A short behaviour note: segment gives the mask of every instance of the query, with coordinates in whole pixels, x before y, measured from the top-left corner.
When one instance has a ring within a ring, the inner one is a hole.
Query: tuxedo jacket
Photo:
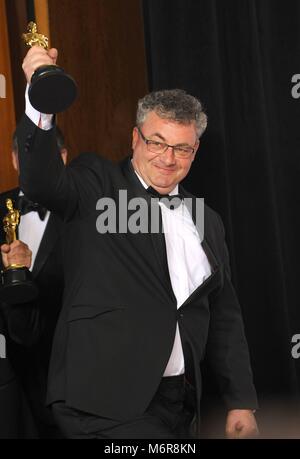
[[[11,362],[18,377],[21,382],[33,414],[40,436],[47,436],[48,426],[50,431],[55,430],[53,421],[45,404],[48,369],[54,332],[62,303],[63,287],[63,271],[61,242],[62,222],[56,215],[51,213],[43,234],[32,270],[32,276],[37,285],[39,292],[38,298],[34,302],[17,305],[2,305],[2,313],[5,318],[8,340],[8,350]],[[19,194],[19,188],[15,188],[0,195],[0,215],[4,216],[7,212],[5,201],[10,197],[15,203]],[[1,225],[0,232],[0,242],[5,243],[5,235]]]
[[[128,199],[136,197],[151,198],[137,178],[128,159],[116,165],[95,154],[82,154],[64,169],[55,143],[55,127],[48,131],[40,130],[25,115],[18,127],[20,173],[20,182],[25,194],[60,215],[66,222],[66,237],[64,242],[65,264],[65,291],[64,302],[55,335],[49,372],[48,403],[64,399],[68,406],[93,414],[119,420],[128,420],[140,415],[146,410],[159,385],[172,350],[177,321],[179,325],[185,361],[186,377],[195,389],[195,408],[199,413],[201,388],[201,362],[206,355],[216,375],[227,408],[255,408],[257,403],[240,309],[230,278],[228,255],[224,239],[224,230],[220,217],[209,207],[205,206],[204,238],[202,244],[212,268],[211,276],[196,289],[178,310],[168,271],[164,236],[162,232],[154,233],[108,232],[101,235],[97,230],[97,219],[101,213],[98,200],[103,197],[110,198],[116,203],[116,220],[119,214],[119,190],[127,190]],[[184,197],[196,199],[180,186],[180,191]]]

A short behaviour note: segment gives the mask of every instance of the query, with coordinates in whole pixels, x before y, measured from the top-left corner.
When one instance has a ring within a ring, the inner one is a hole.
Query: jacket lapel
[[[163,231],[162,218],[160,206],[157,204],[159,208],[159,233],[151,233],[151,237],[156,256],[162,271],[162,280],[165,286],[167,286],[168,292],[171,296],[173,301],[177,302],[172,286],[169,271],[167,259],[167,255],[165,237]]]
[[[170,279],[167,261],[166,245],[165,241],[165,237],[162,231],[162,219],[160,206],[156,203],[151,204],[151,197],[142,184],[136,174],[133,167],[131,162],[131,158],[127,158],[122,162],[121,167],[123,170],[126,177],[129,181],[133,188],[133,191],[136,196],[142,197],[146,199],[148,203],[149,215],[149,231],[154,251],[161,273],[161,278],[163,286],[167,289],[168,294],[172,296],[172,300],[176,302],[176,299],[172,287]],[[159,231],[156,233],[150,231],[151,211],[151,205],[156,205],[159,209]]]

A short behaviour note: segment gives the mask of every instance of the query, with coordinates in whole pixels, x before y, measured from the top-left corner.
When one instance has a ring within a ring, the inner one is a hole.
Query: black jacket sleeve
[[[223,250],[223,264],[221,268],[223,276],[223,286],[211,300],[210,307],[211,318],[207,345],[206,360],[215,375],[223,399],[227,409],[254,409],[258,408],[256,393],[253,383],[248,347],[245,335],[241,311],[237,297],[230,278],[230,271],[228,250],[225,241],[225,234],[223,225],[220,218],[218,218],[219,230],[222,238]]]
[[[95,200],[90,198],[94,197],[99,199],[103,193],[102,172],[102,163],[97,154],[85,154],[81,155],[71,162],[69,166],[65,167],[59,152],[56,140],[56,126],[46,131],[38,128],[25,114],[17,128],[17,133],[19,153],[20,177],[20,187],[28,198],[43,205],[48,209],[55,212],[65,221],[69,219],[77,212],[86,212],[87,203],[94,205]]]

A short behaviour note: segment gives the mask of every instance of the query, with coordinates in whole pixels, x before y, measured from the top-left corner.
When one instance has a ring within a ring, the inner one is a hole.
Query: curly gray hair
[[[151,92],[138,101],[136,120],[137,127],[141,127],[149,113],[153,111],[161,118],[172,120],[181,124],[189,124],[195,121],[197,136],[200,138],[207,126],[207,116],[204,111],[201,102],[196,98],[185,91],[180,89],[174,89],[170,90],[163,90]]]

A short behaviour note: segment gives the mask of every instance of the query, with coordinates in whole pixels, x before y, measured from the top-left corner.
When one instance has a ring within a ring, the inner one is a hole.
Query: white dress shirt
[[[29,248],[32,252],[32,260],[30,268],[30,271],[32,271],[36,257],[43,235],[50,216],[50,212],[48,210],[45,216],[44,220],[41,220],[37,211],[31,211],[24,215],[21,215],[20,222],[18,229],[18,239],[22,241],[27,244]],[[20,191],[19,196],[23,195],[23,191]]]
[[[42,114],[35,109],[31,104],[29,100],[28,93],[29,86],[28,83],[26,87],[25,98],[25,112],[28,117],[35,125],[39,126],[40,119],[41,121],[41,128],[44,130],[49,130],[52,128],[54,115],[50,114]]]
[[[173,210],[169,209],[163,202],[159,202],[162,214],[162,218],[166,244],[167,260],[171,283],[177,302],[178,309],[186,300],[211,274],[211,267],[201,244],[200,237],[188,210],[183,201],[178,207]],[[178,323],[177,323],[173,348],[163,376],[173,376],[183,374],[185,369],[183,352]],[[28,86],[26,92],[26,115],[38,126],[40,119],[42,129],[48,130],[52,127],[53,115],[41,114],[32,107],[28,98]],[[136,172],[139,179],[145,188],[149,188],[140,175]],[[178,184],[172,191],[170,195],[178,194]]]
[[[186,300],[211,273],[211,268],[206,255],[201,245],[200,238],[189,211],[183,202],[173,210],[168,208],[161,200],[159,203],[161,210],[166,246],[168,268],[173,291],[177,300],[177,308],[179,308]],[[163,376],[171,376],[183,374],[185,370],[183,352],[178,323],[177,325],[173,349]],[[173,195],[178,194],[178,185],[168,194]],[[139,179],[146,189],[148,186],[137,172],[136,173]]]

